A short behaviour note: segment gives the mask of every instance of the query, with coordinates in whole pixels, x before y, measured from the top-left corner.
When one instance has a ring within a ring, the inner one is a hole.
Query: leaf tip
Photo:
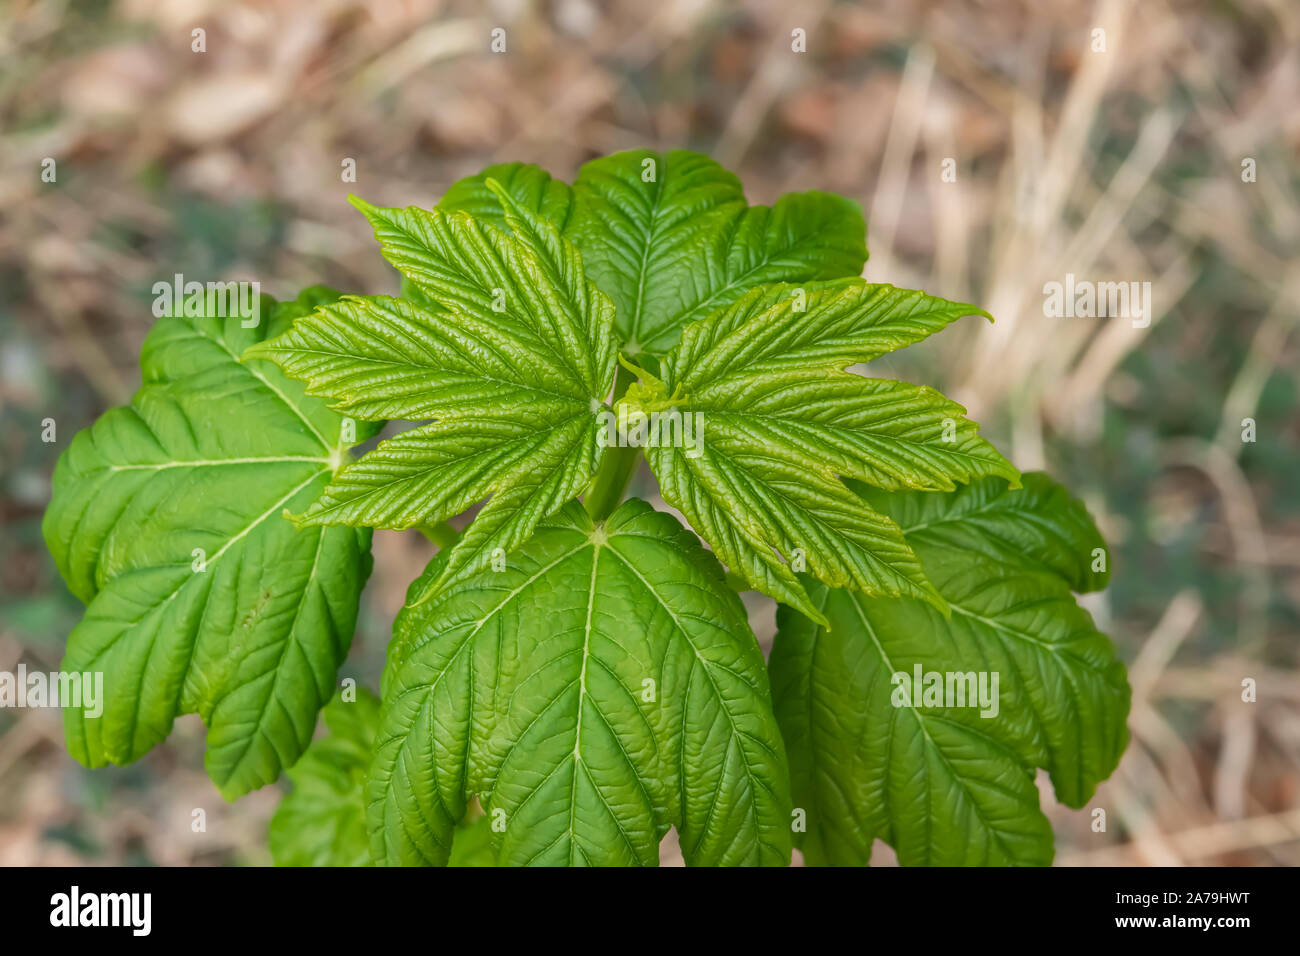
[[[369,219],[372,218],[372,212],[380,208],[370,203],[353,193],[349,193],[347,197],[349,203]]]
[[[488,177],[483,181],[486,187],[497,199],[508,218],[519,215],[517,205],[503,185],[493,177]]]
[[[436,594],[439,589],[440,579],[435,579],[425,585],[413,600],[409,601],[404,608],[412,609],[417,608],[426,603]]]
[[[808,599],[805,591],[805,599],[796,604],[792,604],[793,609],[807,618],[820,628],[828,633],[832,628],[828,617]]]
[[[422,587],[413,600],[409,601],[404,607],[416,609],[441,593],[449,582],[455,579],[456,572],[451,563],[451,552],[455,547],[449,548],[439,549],[438,558],[446,553],[448,558],[436,575],[432,576]],[[448,569],[453,570],[450,575]]]
[[[266,339],[262,341],[256,342],[246,348],[239,356],[239,361],[242,363],[250,359],[257,359],[270,361],[268,353],[274,351],[268,347],[269,343]]]

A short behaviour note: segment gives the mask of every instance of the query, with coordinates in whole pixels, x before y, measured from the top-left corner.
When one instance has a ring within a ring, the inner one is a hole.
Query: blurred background
[[[343,0],[0,0],[0,670],[54,669],[81,608],[58,578],[38,530],[54,462],[73,434],[139,386],[138,348],[151,323],[152,283],[173,276],[255,280],[280,299],[320,281],[350,292],[393,292],[397,285],[347,192],[387,205],[433,204],[451,182],[497,160],[535,161],[566,181],[591,156],[637,146],[704,150],[739,173],[752,203],[813,187],[857,199],[868,216],[868,277],[986,306],[997,324],[968,321],[872,369],[939,387],[962,403],[1021,469],[1047,468],[1087,500],[1114,550],[1111,588],[1086,603],[1131,666],[1133,745],[1091,805],[1109,812],[1105,833],[1043,792],[1063,865],[1300,864],[1300,220],[1300,6],[1290,0],[929,2],[491,0],[378,2]],[[266,864],[266,822],[281,793],[275,786],[225,805],[202,771],[203,727],[193,715],[179,721],[170,741],[133,766],[86,772],[66,754],[58,711],[0,709],[0,864]],[[345,673],[376,689],[392,617],[432,549],[418,534],[376,533],[376,564]],[[1066,277],[1152,283],[1152,320],[1045,317],[1043,284]],[[774,631],[772,602],[747,594],[755,631],[766,644]],[[206,809],[207,832],[191,833],[192,809]],[[43,419],[57,421],[58,443],[41,442]],[[489,50],[494,27],[506,29],[506,53]],[[1244,678],[1257,681],[1257,701],[1242,702]],[[644,473],[632,490],[654,496]],[[354,159],[355,184],[339,174]]]

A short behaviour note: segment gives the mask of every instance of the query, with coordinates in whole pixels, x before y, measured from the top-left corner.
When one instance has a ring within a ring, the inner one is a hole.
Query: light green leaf
[[[832,282],[770,285],[752,289],[729,306],[686,328],[678,347],[665,362],[664,380],[691,393],[703,383],[736,374],[754,374],[792,370],[839,369],[866,362],[919,341],[966,315],[989,315],[972,304],[951,302],[919,291],[850,279]]]
[[[859,865],[867,863],[874,838],[895,846],[903,865],[1046,865],[1052,858],[1052,830],[1039,809],[1033,768],[1048,769],[1059,800],[1081,808],[1114,769],[1127,742],[1128,684],[1113,647],[1071,595],[1070,585],[1099,586],[1105,578],[1089,570],[1101,540],[1082,507],[1046,476],[1027,473],[1021,490],[1009,490],[999,478],[985,479],[951,494],[868,492],[874,503],[904,527],[929,576],[952,609],[947,619],[917,600],[873,598],[812,583],[809,590],[830,623],[828,630],[782,608],[771,663],[775,707],[790,751],[794,802],[808,814],[802,846],[810,863]],[[985,699],[926,698],[924,688],[909,694],[917,667],[966,694],[984,680]]]
[[[385,673],[383,725],[371,770],[367,801],[374,857],[387,863],[445,863],[453,823],[462,817],[470,795],[478,795],[489,818],[502,820],[503,831],[492,834],[500,864],[655,865],[665,831],[676,825],[688,864],[787,864],[791,837],[785,756],[770,708],[763,662],[738,599],[724,586],[720,567],[673,518],[633,499],[598,526],[575,503],[553,518],[497,572],[486,571],[399,617]],[[425,577],[440,574],[436,559]]]
[[[370,570],[369,532],[344,529],[297,530],[280,516],[286,508],[303,508],[320,494],[345,453],[342,420],[267,363],[240,361],[241,351],[337,293],[309,289],[299,302],[274,306],[264,298],[258,327],[244,329],[240,317],[182,316],[161,318],[146,340],[141,361],[144,385],[128,406],[112,410],[76,436],[55,470],[53,496],[43,527],[48,546],[71,590],[90,605],[69,638],[63,670],[103,673],[102,716],[80,709],[65,710],[69,750],[87,766],[133,762],[167,736],[177,715],[197,711],[209,728],[206,763],[213,780],[228,799],[272,781],[303,751],[352,637],[360,590]],[[370,426],[354,423],[360,441]]]
[[[447,190],[436,205],[442,212],[461,212],[501,228],[506,228],[506,216],[501,202],[487,183],[492,179],[521,207],[548,219],[563,233],[569,221],[573,203],[571,186],[554,178],[538,166],[516,162],[491,165],[475,175],[458,180]],[[431,312],[438,313],[446,311],[406,276],[401,277],[401,296]]]
[[[597,418],[613,382],[612,303],[584,277],[581,257],[550,221],[516,203],[494,179],[484,181],[502,207],[509,233],[458,212],[382,209],[358,203],[371,221],[390,261],[446,311],[435,314],[414,302],[386,297],[350,298],[301,320],[290,333],[252,350],[308,384],[309,394],[333,397],[337,409],[359,415],[436,420],[386,441],[356,462],[341,468],[320,499],[294,520],[305,526],[341,524],[399,529],[438,523],[488,499],[469,529],[453,547],[441,577],[431,581],[419,600],[486,565],[495,553],[508,553],[528,538],[537,523],[586,488],[598,464]]]
[[[596,418],[589,410],[563,409],[549,419],[530,417],[537,409],[506,407],[472,421],[455,417],[412,429],[384,442],[352,465],[342,468],[321,495],[296,521],[302,526],[346,524],[398,529],[433,524],[464,512],[488,495],[489,500],[450,551],[450,564],[415,600],[423,600],[436,591],[489,564],[495,551],[506,554],[528,538],[537,523],[571,499],[588,484],[599,459]]]
[[[354,204],[368,217],[388,261],[449,312],[487,322],[547,353],[553,365],[569,371],[579,393],[604,397],[612,381],[614,346],[611,334],[615,309],[604,294],[583,274],[582,260],[574,245],[561,237],[553,224],[519,205],[498,187],[496,192],[505,209],[510,233],[463,213],[436,210],[379,208],[354,198]]]
[[[1018,471],[982,438],[961,407],[932,390],[899,382],[864,378],[841,370],[973,311],[974,307],[850,279],[799,290],[787,285],[760,287],[687,329],[678,348],[665,359],[663,382],[646,372],[624,399],[629,423],[634,416],[675,415],[679,426],[694,424],[693,440],[685,441],[685,430],[647,441],[646,454],[666,502],[680,510],[726,564],[756,588],[825,624],[795,574],[805,568],[823,583],[876,595],[918,597],[945,608],[897,526],[844,487],[841,478],[855,478],[885,488],[944,490],[989,474],[1017,480]]]
[[[384,296],[344,298],[299,320],[293,329],[249,353],[275,362],[289,375],[307,383],[309,395],[332,398],[335,410],[367,419],[472,419],[508,408],[513,416],[535,415],[543,422],[557,422],[590,411],[590,400],[568,370],[556,367],[543,347],[502,330],[497,323],[462,314],[434,314],[412,301]]]
[[[715,435],[707,431],[698,457],[688,457],[685,449],[670,446],[645,449],[664,501],[679,510],[725,564],[752,586],[820,621],[824,620],[791,567],[805,564],[816,576],[841,586],[887,595],[912,594],[943,606],[942,599],[931,589],[914,554],[893,522],[866,506],[824,467],[793,452],[734,442],[725,432]]]
[[[978,436],[978,426],[964,417],[965,409],[932,389],[894,380],[871,379],[846,372],[792,371],[728,377],[699,387],[685,407],[702,415],[707,441],[743,449],[765,449],[814,461],[832,473],[888,489],[954,490],[956,481],[964,483],[989,475],[1000,475],[1014,482],[1019,473],[987,442]]]
[[[747,206],[739,180],[710,158],[692,152],[635,150],[593,160],[582,168],[573,188],[574,202],[567,212],[566,233],[583,253],[589,273],[618,307],[617,329],[628,355],[661,355],[671,348],[685,325],[731,302],[758,283],[825,279],[859,275],[866,259],[865,226],[858,205],[842,197],[814,192],[783,196],[774,207]]]

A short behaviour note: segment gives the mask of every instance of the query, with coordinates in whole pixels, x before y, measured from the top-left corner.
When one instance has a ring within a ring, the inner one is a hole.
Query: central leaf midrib
[[[575,414],[556,423],[550,427],[530,435],[521,436],[488,448],[477,448],[451,459],[424,462],[422,468],[369,487],[362,493],[348,497],[312,513],[313,518],[349,508],[403,484],[422,480],[431,473],[445,469],[453,465],[470,462],[479,457],[491,454],[492,458],[479,469],[461,480],[458,487],[462,490],[481,480],[484,473],[497,469],[514,474],[529,448],[536,450],[572,422],[582,418],[582,414]],[[357,469],[367,464],[364,457],[340,472],[336,478],[348,478],[348,468]],[[483,491],[482,498],[493,494],[493,488]],[[445,419],[440,421],[456,422],[456,419]],[[394,437],[394,441],[411,432]],[[427,514],[423,520],[429,520]]]
[[[587,608],[584,626],[584,642],[581,654],[582,661],[578,681],[578,699],[576,709],[575,737],[572,758],[574,762],[571,787],[568,830],[569,834],[569,861],[573,864],[573,851],[577,843],[577,839],[574,827],[577,798],[578,769],[583,766],[581,751],[581,739],[584,716],[583,709],[586,696],[586,668],[589,654],[597,575],[601,548],[597,546],[593,550],[591,574],[589,581]],[[597,788],[593,780],[592,787]]]
[[[705,408],[697,409],[687,406],[688,410],[695,410],[717,416],[723,420],[732,419],[740,420],[753,419],[776,422],[806,430],[816,437],[814,429],[823,428],[827,431],[845,433],[851,436],[861,435],[869,439],[883,443],[892,442],[908,447],[943,453],[947,456],[991,465],[989,460],[968,452],[937,447],[934,443],[912,438],[883,435],[873,431],[836,424],[810,423],[791,416],[765,412],[739,411],[732,409]]]
[[[488,381],[521,391],[533,391],[572,402],[590,398],[584,388],[577,388],[573,394],[560,392],[531,382],[505,379],[475,370],[471,371],[450,370],[414,362],[363,356],[364,364],[387,366],[400,369],[426,370],[432,373],[454,375],[460,380],[471,382]],[[321,356],[336,359],[357,357],[350,353],[308,348],[296,346],[287,346],[280,349],[287,353]],[[336,393],[325,390],[333,386],[309,387],[309,392],[315,396],[333,397]],[[349,404],[361,404],[361,400],[349,400]]]
[[[308,456],[281,456],[279,457],[253,457],[222,459],[175,459],[168,462],[149,464],[107,465],[105,471],[114,472],[135,471],[139,470],[152,471],[176,468],[188,468],[217,467],[252,464],[307,463],[330,464],[331,458]]]
[[[570,357],[538,331],[528,317],[515,308],[509,311],[510,317],[530,333],[557,360],[557,364],[573,373],[577,381],[581,382],[583,378],[581,371]],[[513,234],[494,225],[482,223],[483,228],[492,230],[502,237],[519,244],[522,255],[531,260],[538,270],[549,274],[557,290],[563,297],[562,306],[574,307],[576,303],[570,301],[562,283],[557,281],[555,272]],[[394,230],[406,236],[416,256],[408,256],[408,263],[421,271],[426,271],[420,265],[418,256],[422,251],[421,242],[427,251],[436,249],[435,244],[420,237],[388,217],[387,221]],[[431,298],[449,312],[453,313],[457,310],[446,305],[440,293],[426,285],[421,279],[398,267]],[[499,247],[484,233],[480,232],[491,249],[496,265],[502,275],[511,276],[511,268],[502,256]],[[492,299],[491,290],[484,287],[477,278],[466,272],[459,275],[461,282],[487,299]],[[419,213],[426,215],[440,214],[448,219],[461,219],[475,225],[479,225],[469,214],[439,210],[427,211],[420,209]],[[589,326],[588,318],[575,307],[572,313],[579,318],[579,325]],[[475,319],[483,321],[479,316],[470,315]]]
[[[638,343],[646,282],[651,249],[654,247],[658,228],[658,217],[667,177],[667,168],[655,182],[655,195],[648,215],[638,279],[637,296],[628,337],[628,341]]]
[[[733,457],[714,446],[714,453],[729,462],[733,470],[751,484],[755,482],[760,483],[775,497],[784,501],[790,510],[805,515],[837,540],[850,542],[893,578],[908,587],[900,589],[900,596],[920,597],[913,592],[921,589],[921,585],[906,576],[892,564],[883,558],[873,549],[851,538],[837,525],[832,524],[812,510],[810,506],[796,502],[787,494],[776,488],[763,477],[737,463]],[[732,525],[743,532],[747,530],[732,512],[718,502],[708,484],[696,475],[688,465],[685,469],[693,483],[707,493],[716,510],[724,514]],[[877,511],[856,496],[852,496],[866,511],[892,522],[889,516]],[[836,476],[832,478],[847,495],[853,494]],[[760,535],[771,546],[767,533]],[[910,548],[900,534],[900,539],[906,547]],[[777,459],[788,465],[789,460]],[[921,561],[916,557],[918,567]]]

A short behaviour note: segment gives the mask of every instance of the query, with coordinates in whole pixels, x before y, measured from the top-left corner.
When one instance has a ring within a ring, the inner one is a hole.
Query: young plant
[[[866,864],[876,838],[894,846],[902,864],[1047,864],[1054,846],[1033,778],[1043,767],[1066,805],[1083,807],[1124,751],[1129,692],[1122,663],[1072,594],[1106,586],[1107,550],[1085,509],[1045,474],[1019,474],[952,402],[930,388],[850,372],[981,309],[862,279],[865,225],[855,203],[815,191],[749,207],[736,177],[701,154],[634,151],[591,161],[569,187],[533,165],[501,164],[454,185],[434,210],[381,208],[355,200],[403,281],[402,296],[345,296],[317,287],[290,303],[264,303],[258,328],[195,306],[160,320],[143,347],[141,392],[78,435],[58,466],[44,533],[62,574],[89,609],[70,637],[64,669],[105,672],[103,717],[68,711],[68,749],[87,766],[134,761],[167,735],[177,714],[197,711],[209,727],[207,769],[227,799],[275,780],[286,767],[296,787],[272,821],[272,849],[280,863],[655,865],[661,840],[675,826],[687,864],[787,864],[796,845],[809,863]],[[335,694],[367,574],[370,529],[421,529],[441,545],[395,622],[379,701]],[[776,644],[766,665],[735,590],[756,589],[780,601]],[[623,495],[642,454],[669,505],[689,523]],[[355,459],[348,451],[391,421],[417,422]],[[320,708],[325,709],[332,736],[310,743]],[[446,523],[482,504],[462,534]]]

